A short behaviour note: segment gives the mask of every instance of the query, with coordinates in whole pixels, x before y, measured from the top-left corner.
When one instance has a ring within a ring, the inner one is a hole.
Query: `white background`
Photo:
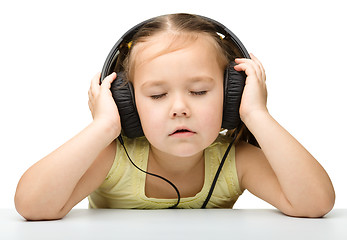
[[[328,172],[334,184],[337,196],[335,208],[347,208],[347,197],[345,186],[347,181],[346,166],[346,108],[347,98],[346,89],[347,21],[346,6],[343,1],[248,1],[244,0],[208,1],[199,0],[195,1],[182,0],[168,1],[85,1],[21,1],[9,0],[0,2],[0,124],[0,195],[0,208],[14,208],[13,198],[18,180],[26,169],[84,128],[91,120],[87,102],[87,93],[92,76],[102,69],[105,58],[114,44],[123,33],[136,24],[146,19],[167,13],[186,12],[208,16],[224,24],[237,35],[249,51],[253,53],[262,61],[267,73],[268,95],[268,107],[271,114],[309,150]],[[245,192],[236,204],[234,208],[266,208],[271,206]],[[85,200],[76,207],[87,208],[87,201]]]

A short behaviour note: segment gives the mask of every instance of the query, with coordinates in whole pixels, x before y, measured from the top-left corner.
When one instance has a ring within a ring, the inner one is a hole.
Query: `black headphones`
[[[113,82],[111,86],[111,91],[119,111],[123,133],[130,138],[140,137],[144,135],[139,117],[137,111],[132,84],[126,80],[124,74],[122,72],[117,73],[117,77]],[[233,69],[235,64],[232,61],[226,68],[224,74],[224,98],[223,115],[222,128],[230,130],[236,128],[241,122],[239,113],[239,109],[246,76],[244,72],[239,72]],[[135,26],[126,32],[115,44],[108,55],[104,64],[101,74],[101,81],[110,74],[115,71],[115,67],[120,53],[120,46],[128,43],[132,41],[132,38],[140,28],[150,22],[154,18],[151,18]],[[250,57],[246,49],[238,38],[226,27],[220,23],[212,19],[201,16],[204,19],[213,24],[218,34],[228,37],[235,46],[236,51],[240,56],[238,57],[249,58]]]

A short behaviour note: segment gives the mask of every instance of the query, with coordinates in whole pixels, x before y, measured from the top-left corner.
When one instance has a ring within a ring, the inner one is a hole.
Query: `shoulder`
[[[98,167],[103,166],[107,168],[110,168],[114,160],[114,158],[116,154],[117,149],[117,145],[116,141],[112,141],[106,148],[102,150],[96,158],[93,165],[90,167],[100,168]]]
[[[267,167],[268,163],[264,154],[262,150],[259,148],[243,141],[240,141],[235,147],[235,157],[236,167],[240,185],[243,191],[245,189],[245,185],[243,184],[248,176],[253,175],[253,176],[259,174],[259,171],[261,171],[261,168]]]
[[[205,152],[207,159],[214,158],[218,163],[218,165],[220,161],[223,157],[226,151],[230,144],[230,140],[231,141],[229,137],[223,135],[219,135],[216,139],[210,146],[205,149]],[[227,159],[232,160],[234,160],[235,156],[235,149],[233,145],[232,148],[230,150],[229,156],[231,156],[231,158],[228,157]]]
[[[122,136],[122,137],[125,147],[130,149],[133,148],[140,148],[148,145],[148,141],[145,137],[129,138],[125,136]],[[119,148],[123,148],[120,142],[121,141],[117,141],[117,147]]]
[[[230,143],[231,140],[230,137],[220,134],[216,139],[209,147],[212,148],[222,148],[226,146],[227,147]]]
[[[128,156],[129,155],[133,162],[142,166],[141,164],[145,164],[147,160],[148,156],[149,144],[148,140],[144,137],[134,138],[128,138],[124,136],[122,136],[123,144],[121,142],[117,140],[116,149],[116,153],[113,166],[112,167],[111,172],[121,166],[125,167],[129,165],[129,161]]]
[[[140,138],[128,138],[122,135],[122,143],[116,138],[99,156],[100,161],[98,161],[98,164],[102,164],[102,161],[106,161],[108,170],[103,182],[100,188],[105,189],[109,188],[117,184],[120,179],[127,173],[133,169],[133,167],[130,162],[127,155],[129,155],[134,163],[142,168],[145,163],[144,158],[147,155],[143,153],[147,150],[145,147],[147,143],[146,139]]]
[[[236,151],[237,158],[240,160],[247,159],[254,157],[256,157],[263,154],[263,151],[259,148],[253,145],[243,141],[241,141],[237,143],[235,147]]]

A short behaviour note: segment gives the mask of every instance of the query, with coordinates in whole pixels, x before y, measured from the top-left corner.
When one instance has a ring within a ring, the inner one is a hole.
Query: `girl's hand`
[[[252,54],[250,54],[252,59],[240,58],[234,60],[238,64],[233,68],[237,71],[245,71],[247,76],[245,86],[242,97],[241,101],[240,110],[240,116],[242,121],[247,125],[247,121],[255,117],[259,113],[268,113],[266,105],[267,99],[266,78],[265,71],[260,61]]]
[[[112,73],[103,80],[101,85],[99,84],[100,80],[100,73],[98,73],[92,79],[90,88],[88,92],[89,99],[88,103],[94,122],[100,122],[111,129],[115,130],[115,138],[120,134],[121,128],[120,118],[119,114],[118,109],[113,98],[110,90],[111,84],[116,78],[116,73]]]

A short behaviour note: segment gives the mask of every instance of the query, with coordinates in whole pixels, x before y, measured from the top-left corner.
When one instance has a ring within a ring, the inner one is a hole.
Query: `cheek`
[[[163,123],[163,113],[164,111],[157,106],[153,106],[152,104],[145,102],[147,101],[140,98],[136,100],[137,108],[143,130],[146,136],[147,136],[148,133],[153,133],[160,130],[161,123]]]
[[[217,131],[219,132],[221,127],[222,121],[223,109],[222,105],[218,104],[214,104],[207,108],[203,109],[199,115],[204,117],[201,118],[202,122],[206,127],[206,130]]]
[[[209,102],[204,105],[204,108],[201,109],[202,113],[200,114],[206,117],[203,118],[206,123],[209,126],[216,128],[220,128],[222,123],[223,111],[223,92],[221,91],[217,91],[212,97]]]

